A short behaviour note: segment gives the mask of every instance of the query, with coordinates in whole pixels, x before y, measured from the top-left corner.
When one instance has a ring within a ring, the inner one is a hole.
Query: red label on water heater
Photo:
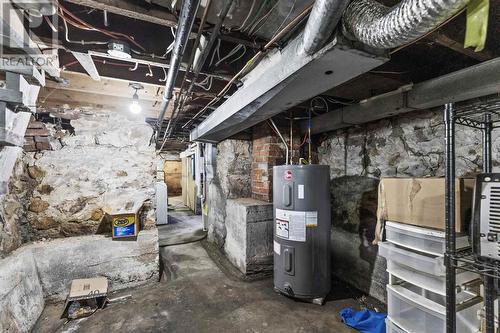
[[[286,170],[284,173],[284,179],[287,180],[291,180],[292,178],[292,171],[290,170]]]

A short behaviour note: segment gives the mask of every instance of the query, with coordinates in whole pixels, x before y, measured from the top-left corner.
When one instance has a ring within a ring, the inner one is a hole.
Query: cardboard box
[[[108,280],[104,277],[96,277],[98,278],[82,279],[76,279],[72,281],[69,295],[67,299],[62,317],[73,319],[88,316],[106,304],[108,289]]]
[[[408,224],[435,229],[445,230],[445,178],[383,178],[379,185],[378,208],[378,221],[390,221]],[[465,231],[470,222],[474,183],[474,179],[464,178],[457,178],[455,187],[456,231],[461,232]]]
[[[139,219],[137,213],[133,212],[129,213],[115,214],[111,215],[112,235],[113,238],[117,238],[136,237],[139,231]]]

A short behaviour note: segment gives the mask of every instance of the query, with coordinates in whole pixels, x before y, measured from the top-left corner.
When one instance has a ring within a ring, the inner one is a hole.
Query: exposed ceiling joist
[[[175,27],[177,23],[177,20],[175,16],[165,10],[153,7],[149,8],[145,8],[130,1],[122,0],[65,0],[75,4],[108,11],[108,12],[120,15],[153,23],[170,27]]]
[[[129,107],[132,101],[132,95],[128,98],[121,97],[89,94],[89,93],[65,90],[63,91],[57,91],[57,94],[53,93],[54,89],[48,88],[41,91],[37,105],[41,108],[69,108],[74,109],[89,108],[106,111],[107,110],[128,113],[129,111]],[[139,105],[141,105],[143,114],[148,117],[158,117],[159,107],[155,106],[155,102],[139,100]]]
[[[490,60],[495,57],[487,51],[476,52],[469,48],[464,48],[463,43],[457,41],[447,36],[442,33],[437,32],[428,37],[435,43],[448,48],[454,51],[462,54],[476,60],[481,61],[485,61]]]
[[[47,81],[47,88],[87,93],[88,94],[96,95],[95,99],[99,99],[101,95],[127,98],[131,98],[134,91],[133,89],[129,87],[129,81],[120,79],[113,78],[101,77],[101,81],[95,81],[86,74],[75,72],[64,72],[60,75],[70,83],[67,84],[59,83],[52,81]],[[140,100],[155,102],[161,102],[164,87],[161,85],[157,85],[141,83],[145,88],[137,91]]]

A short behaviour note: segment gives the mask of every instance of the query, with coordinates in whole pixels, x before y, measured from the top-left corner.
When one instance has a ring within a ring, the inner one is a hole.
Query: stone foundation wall
[[[332,268],[335,275],[384,301],[386,280],[385,260],[377,255],[378,247],[372,244],[376,224],[377,190],[380,177],[409,177],[444,176],[444,126],[442,112],[438,111],[417,111],[403,116],[371,123],[361,126],[333,132],[324,137],[318,147],[319,163],[330,165],[331,175],[332,210],[332,241],[333,257]],[[457,125],[456,151],[457,157],[457,176],[465,176],[481,170],[481,132]],[[494,131],[493,144],[494,166],[499,166],[498,157],[500,153],[500,137]]]
[[[50,150],[20,153],[16,166],[9,183],[9,193],[0,197],[0,259],[26,242],[43,239],[110,232],[110,223],[105,217],[106,212],[134,209],[143,205],[141,213],[141,224],[144,229],[152,228],[155,224],[152,202],[154,194],[155,160],[154,146],[148,145],[153,131],[143,118],[131,118],[125,113],[118,113],[101,110],[71,110],[59,115],[71,119],[71,131],[63,129],[52,123],[43,124],[50,135],[46,137],[50,145]]]
[[[105,212],[115,212],[119,210],[130,210],[145,204],[142,222],[144,228],[154,227],[154,216],[151,203],[154,194],[155,160],[154,147],[148,144],[153,130],[142,118],[127,118],[127,114],[99,110],[95,112],[76,112],[75,119],[70,122],[74,129],[74,136],[53,126],[48,126],[51,133],[51,141],[58,141],[61,145],[55,145],[55,150],[28,154],[25,160],[29,175],[36,183],[36,187],[28,204],[26,217],[32,228],[34,239],[63,237],[108,232],[109,222],[104,218]]]
[[[213,179],[209,180],[207,190],[208,220],[208,240],[223,249],[225,243],[226,233],[225,218],[226,220],[226,205],[228,199],[246,198],[251,196],[250,173],[252,162],[252,146],[251,141],[230,139],[222,142],[217,145],[217,157],[215,162]]]
[[[28,174],[27,168],[23,160],[23,153],[20,154],[10,179],[8,194],[0,196],[0,258],[4,257],[22,245],[22,243],[31,239],[32,229],[26,218],[26,208],[29,203],[29,197],[37,183]]]

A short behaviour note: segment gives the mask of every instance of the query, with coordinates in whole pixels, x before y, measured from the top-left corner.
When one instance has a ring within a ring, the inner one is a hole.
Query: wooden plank
[[[69,84],[64,84],[51,81],[47,81],[46,86],[50,90],[54,89],[78,92],[84,92],[90,94],[99,95],[95,97],[100,99],[100,95],[119,97],[128,98],[132,97],[134,90],[129,85],[129,81],[115,78],[101,77],[101,81],[95,81],[87,75],[83,73],[66,71],[61,74],[61,77],[69,81]],[[157,85],[141,83],[145,88],[137,92],[140,100],[155,102],[161,102],[164,89],[164,85]]]
[[[37,106],[45,108],[58,108],[65,107],[77,109],[87,107],[99,110],[100,109],[121,112],[129,112],[129,107],[132,101],[132,94],[123,97],[115,96],[97,95],[91,92],[83,92],[77,91],[48,89],[46,88],[41,91]],[[142,114],[149,117],[158,117],[160,103],[146,100],[139,99],[139,103],[142,108]],[[173,105],[171,106],[167,113],[167,118],[172,114]]]
[[[177,20],[175,16],[168,12],[154,7],[148,9],[138,5],[130,1],[120,0],[67,0],[68,2],[101,10],[107,10],[108,12],[132,18],[170,27],[175,27],[177,23]]]

